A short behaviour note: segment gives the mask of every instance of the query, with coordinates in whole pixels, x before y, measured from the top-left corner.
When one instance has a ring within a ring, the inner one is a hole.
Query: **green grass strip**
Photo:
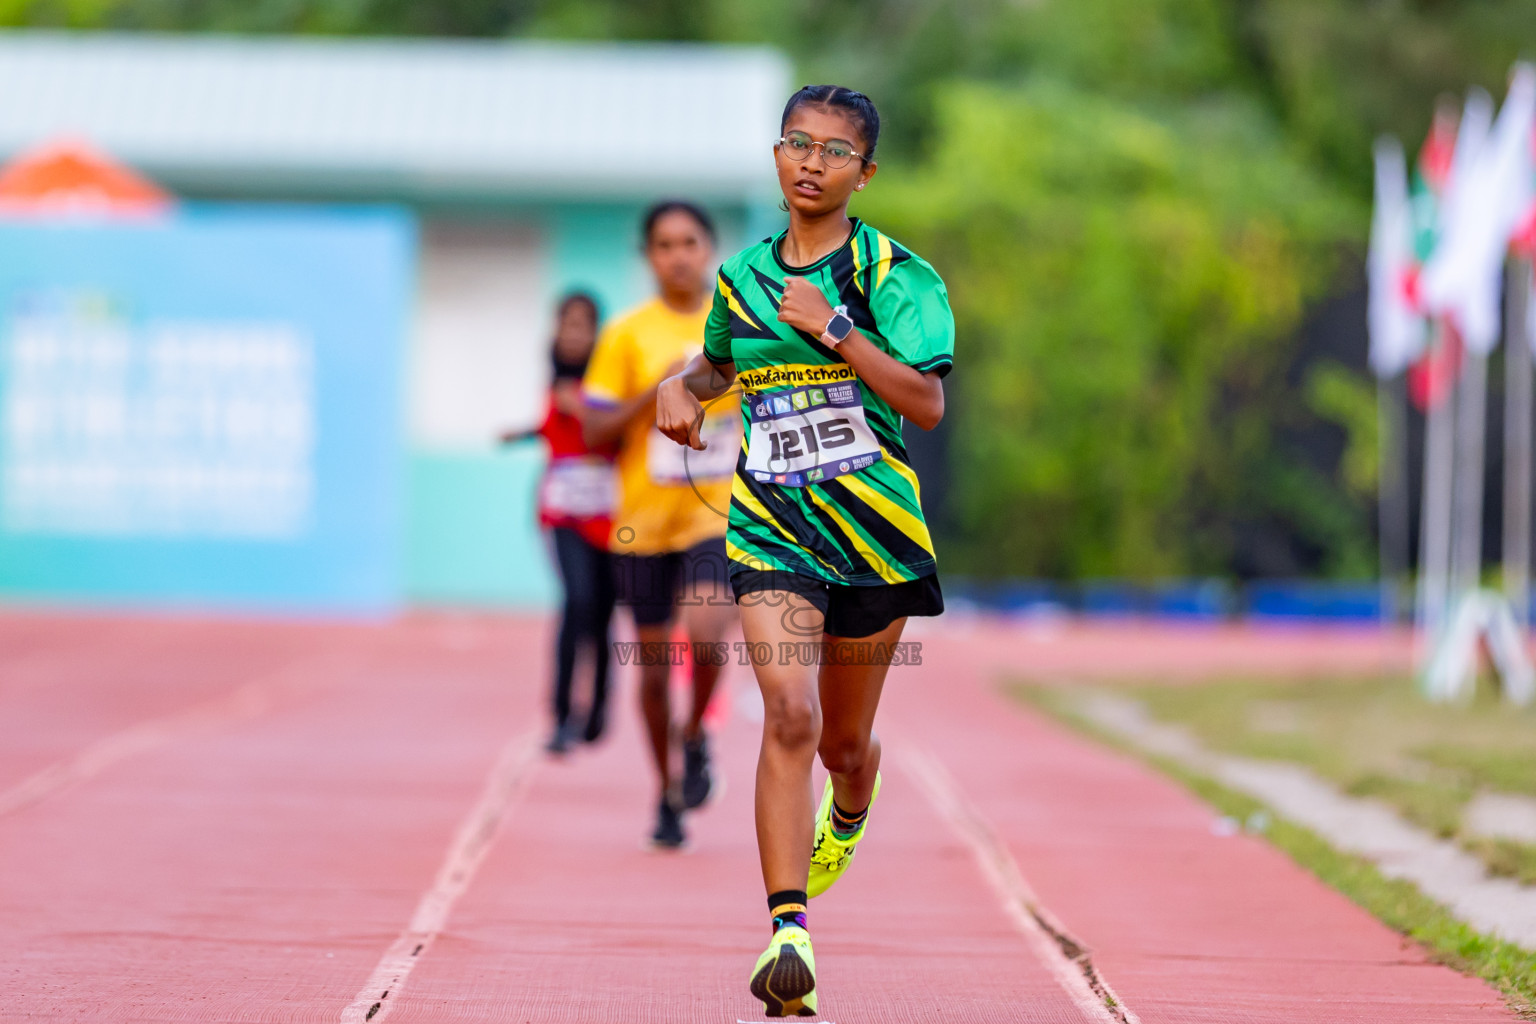
[[[1222,814],[1243,823],[1262,810],[1270,821],[1262,834],[1305,869],[1398,932],[1420,943],[1432,960],[1491,983],[1503,993],[1513,1011],[1525,1020],[1536,1020],[1536,953],[1501,939],[1481,933],[1453,917],[1444,906],[1427,897],[1410,882],[1385,877],[1368,859],[1339,851],[1314,832],[1279,817],[1262,802],[1201,775],[1170,759],[1146,752],[1076,714],[1057,688],[1018,686],[1009,688],[1017,697],[1077,731],[1140,760],[1177,781]]]

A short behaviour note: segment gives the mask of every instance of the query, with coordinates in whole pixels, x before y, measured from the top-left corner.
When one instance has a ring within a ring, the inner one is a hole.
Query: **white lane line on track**
[[[538,734],[531,732],[515,737],[504,746],[481,794],[460,825],[432,886],[424,893],[406,930],[385,952],[353,1002],[339,1016],[343,1024],[379,1024],[397,1002],[410,973],[445,926],[454,905],[464,893],[494,841],[513,802],[523,792],[541,758]]]
[[[965,799],[957,783],[936,757],[921,749],[904,743],[897,746],[898,762],[918,784],[931,805],[972,852],[988,883],[1001,900],[1003,907],[1036,955],[1088,1020],[1105,1024],[1140,1024],[1139,1019],[1125,1004],[1091,964],[1087,950],[1074,940],[1040,903],[1007,846],[979,811]]]
[[[52,764],[0,793],[0,818],[99,775],[112,765],[160,746],[184,734],[200,729],[258,716],[273,708],[277,691],[289,683],[302,682],[324,675],[323,665],[332,659],[323,658],[290,665],[244,684],[224,696],[201,703],[179,713],[139,723],[100,739],[70,758]]]

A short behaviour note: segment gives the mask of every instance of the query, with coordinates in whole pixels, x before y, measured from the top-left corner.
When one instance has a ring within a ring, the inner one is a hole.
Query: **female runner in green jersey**
[[[699,450],[703,407],[740,385],[745,437],[733,484],[727,538],[730,577],[766,710],[756,783],[756,827],[774,936],[750,976],[750,988],[772,1017],[816,1013],[815,966],[806,923],[806,903],[840,878],[867,829],[869,810],[880,789],[880,743],[871,731],[884,680],[908,615],[938,615],[943,609],[933,550],[900,430],[904,419],[931,430],[944,414],[943,378],[952,365],[954,328],[944,283],[926,262],[847,212],[848,202],[874,178],[879,115],[865,95],[837,86],[807,86],[788,100],[773,155],[790,220],[787,229],[727,259],[719,274],[702,355],[660,385],[656,404],[657,428],[677,443]],[[814,810],[811,768],[817,754],[830,774],[819,808]]]

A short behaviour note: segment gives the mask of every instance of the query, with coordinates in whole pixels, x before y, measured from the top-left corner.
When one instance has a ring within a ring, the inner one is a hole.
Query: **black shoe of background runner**
[[[656,827],[651,836],[651,842],[654,847],[665,849],[678,849],[684,845],[685,839],[681,821],[682,815],[669,799],[663,797],[658,806]]]
[[[595,708],[589,713],[583,729],[581,737],[583,742],[590,743],[596,742],[603,734],[605,727],[605,712],[599,708]]]
[[[575,739],[575,731],[568,723],[556,726],[545,746],[545,751],[550,754],[558,756],[567,753]]]
[[[683,740],[684,772],[681,788],[684,807],[690,810],[700,807],[709,797],[712,787],[707,739],[702,730],[694,740]]]

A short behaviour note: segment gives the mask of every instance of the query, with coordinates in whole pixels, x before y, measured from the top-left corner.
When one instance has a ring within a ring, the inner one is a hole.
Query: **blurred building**
[[[0,32],[0,160],[60,136],[81,139],[145,173],[183,199],[403,205],[418,217],[418,280],[405,376],[407,449],[404,552],[405,595],[410,599],[539,604],[552,593],[546,562],[528,506],[539,459],[535,451],[497,453],[490,441],[503,428],[534,423],[543,410],[551,304],[567,288],[590,288],[611,316],[644,296],[648,281],[638,253],[638,217],[647,202],[673,196],[699,200],[719,216],[724,250],[770,229],[777,214],[769,151],[789,83],[784,58],[765,49],[707,46],[291,39]]]

